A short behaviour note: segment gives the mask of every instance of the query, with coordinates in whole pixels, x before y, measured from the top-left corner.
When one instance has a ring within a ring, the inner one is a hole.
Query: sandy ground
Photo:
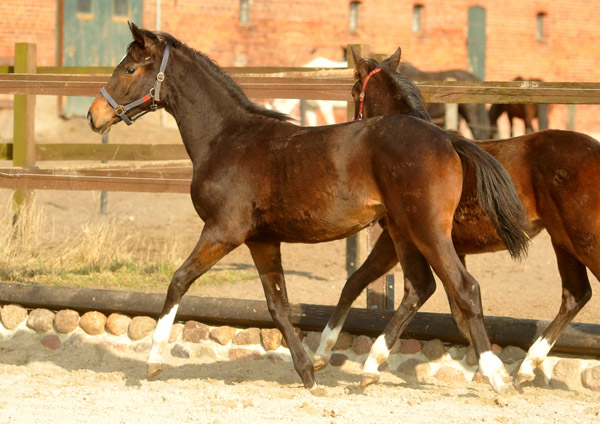
[[[23,333],[0,345],[0,422],[13,423],[230,423],[365,423],[400,422],[408,424],[447,423],[513,423],[528,424],[551,423],[597,423],[600,419],[600,393],[554,390],[526,387],[522,394],[510,396],[496,395],[485,383],[465,383],[411,382],[394,372],[383,372],[380,383],[360,390],[360,366],[355,362],[348,362],[342,367],[330,367],[317,374],[318,383],[325,389],[325,397],[315,397],[302,387],[290,362],[275,363],[269,360],[211,362],[198,358],[181,360],[167,356],[167,367],[159,377],[150,381],[145,379],[144,354],[129,353],[117,355],[85,343],[75,351],[65,347],[54,352],[40,346],[38,337]]]
[[[356,422],[453,423],[477,422],[494,423],[600,423],[600,394],[528,388],[519,397],[496,396],[488,386],[472,383],[455,385],[413,384],[390,372],[383,373],[382,382],[363,391],[358,388],[360,369],[358,364],[350,363],[341,368],[329,368],[318,375],[318,382],[326,388],[327,397],[316,398],[303,389],[291,363],[273,363],[267,360],[205,363],[199,358],[184,362],[170,357],[169,366],[157,380],[147,381],[144,377],[144,356],[132,353],[130,357],[116,357],[88,346],[74,352],[47,350],[29,336],[0,342],[0,422],[91,422],[189,422],[224,423],[235,422],[352,423]],[[550,320],[558,311],[561,294],[560,281],[548,236],[543,232],[531,247],[529,257],[521,262],[514,262],[504,252],[468,257],[468,267],[481,284],[485,315]],[[316,245],[284,245],[282,255],[291,302],[335,304],[345,278],[345,241]],[[108,215],[129,220],[132,229],[150,232],[166,239],[175,234],[183,240],[183,255],[192,250],[203,224],[196,216],[187,195],[108,193]],[[99,192],[38,192],[37,200],[52,218],[55,228],[61,231],[81,231],[86,219],[99,219]],[[112,142],[179,142],[177,130],[160,128],[157,117],[148,117],[136,124],[135,130],[119,125],[111,134]],[[38,128],[40,142],[100,142],[98,137],[87,130],[82,120],[42,122]],[[258,299],[264,298],[258,277],[245,283],[195,288],[196,295]],[[218,264],[221,269],[254,269],[247,249],[241,246]],[[600,297],[595,297],[580,314],[575,321],[600,324]],[[422,311],[448,312],[446,297],[440,287]],[[9,190],[0,190],[0,200],[10,195]],[[598,291],[598,281],[591,276],[593,290]],[[395,270],[396,281],[401,281],[401,270]],[[365,306],[364,294],[355,306]],[[401,292],[398,284],[396,302]]]

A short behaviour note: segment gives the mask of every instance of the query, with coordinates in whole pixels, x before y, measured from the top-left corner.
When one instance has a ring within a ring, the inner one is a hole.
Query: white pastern
[[[363,367],[363,374],[369,374],[378,375],[379,373],[378,366],[385,362],[389,356],[390,352],[386,344],[384,335],[380,335],[373,344],[368,357]]]
[[[486,351],[481,354],[479,361],[479,370],[482,375],[487,378],[490,384],[495,391],[499,393],[504,391],[509,386],[506,382],[510,377],[501,360],[491,351]]]
[[[323,358],[329,358],[331,351],[337,340],[341,331],[342,324],[335,328],[330,328],[328,324],[322,333],[319,345],[316,352],[316,355]]]
[[[148,363],[163,363],[162,353],[168,341],[173,323],[178,309],[179,305],[174,305],[170,311],[165,315],[161,317],[158,321],[152,337],[152,345],[148,360]]]
[[[535,368],[544,361],[550,351],[552,347],[545,338],[540,337],[530,348],[528,352],[519,369],[518,375],[523,376],[527,376],[533,379],[535,375],[534,372]]]

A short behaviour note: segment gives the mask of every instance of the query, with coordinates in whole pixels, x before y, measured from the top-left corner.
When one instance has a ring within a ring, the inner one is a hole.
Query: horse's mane
[[[289,121],[293,119],[285,114],[278,111],[266,109],[250,101],[239,85],[227,74],[211,59],[206,55],[188,46],[173,36],[169,34],[161,32],[156,32],[140,29],[148,36],[153,38],[163,45],[169,44],[183,53],[194,61],[201,64],[202,68],[208,72],[213,78],[220,82],[223,87],[249,112],[261,115],[283,121]],[[134,41],[128,46],[128,51],[138,44]]]
[[[395,67],[390,64],[386,59],[380,65],[381,69],[390,77],[398,89],[398,93],[395,93],[397,98],[402,101],[410,108],[412,115],[427,121],[431,122],[431,118],[427,110],[423,99],[421,93],[413,81],[396,71]]]

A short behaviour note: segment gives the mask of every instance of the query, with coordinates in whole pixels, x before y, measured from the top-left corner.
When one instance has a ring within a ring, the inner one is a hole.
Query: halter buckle
[[[125,114],[126,110],[125,110],[124,106],[120,105],[118,107],[114,109],[116,114],[119,115]]]
[[[165,77],[164,72],[159,72],[156,77],[156,80],[161,83],[164,81]]]

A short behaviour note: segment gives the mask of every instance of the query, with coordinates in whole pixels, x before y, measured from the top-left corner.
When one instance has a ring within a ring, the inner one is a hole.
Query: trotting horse
[[[456,69],[439,71],[422,71],[411,64],[407,62],[402,62],[398,71],[407,78],[417,81],[443,81],[447,79],[453,79],[459,81],[481,81],[478,77],[471,73],[465,70]],[[484,104],[458,104],[458,110],[459,116],[465,120],[472,134],[475,139],[483,139],[487,137],[489,125],[488,120],[488,114]],[[429,115],[435,120],[443,119],[445,115],[445,108],[443,104],[437,103],[431,103],[426,105]]]
[[[589,136],[571,131],[545,130],[515,138],[482,142],[477,144],[491,154],[508,170],[527,213],[531,229],[529,233],[533,238],[544,228],[548,231],[555,251],[562,284],[562,303],[556,317],[531,347],[518,372],[516,379],[518,385],[534,379],[535,368],[543,361],[558,338],[592,295],[586,267],[600,280],[600,191],[600,144]],[[412,82],[397,72],[401,54],[399,48],[395,54],[380,63],[355,56],[357,80],[352,92],[359,112],[366,118],[396,113],[413,115],[425,120],[429,119],[419,91]],[[396,264],[396,254],[388,233],[384,231],[375,245],[368,259],[347,282],[336,309],[327,325],[316,353],[315,362],[319,368],[325,366],[351,304],[368,284],[387,272]],[[463,194],[455,215],[452,234],[456,250],[462,259],[467,254],[490,252],[505,248],[475,200],[473,176],[470,170],[466,177]],[[378,380],[377,366],[385,360],[404,327],[401,319],[394,316],[381,337],[377,339],[363,369],[366,376],[365,384]],[[453,318],[461,332],[468,340],[469,336],[459,310],[450,299]],[[404,317],[411,300],[405,297],[398,311]]]
[[[158,374],[164,366],[162,354],[182,297],[192,283],[225,255],[241,244],[248,246],[263,284],[269,312],[289,347],[295,367],[305,387],[316,390],[313,364],[292,326],[280,254],[280,242],[314,243],[344,238],[380,220],[384,220],[390,240],[410,282],[411,296],[416,304],[431,288],[431,265],[464,318],[477,353],[482,372],[496,391],[511,390],[513,386],[503,380],[509,377],[502,363],[493,353],[483,322],[479,285],[462,264],[453,247],[451,233],[454,213],[462,192],[463,174],[461,159],[475,167],[480,177],[480,196],[514,255],[522,254],[527,246],[523,209],[508,175],[499,163],[469,140],[450,134],[422,120],[407,116],[392,116],[330,126],[305,128],[294,125],[279,113],[265,110],[250,102],[237,84],[206,56],[190,48],[170,35],[151,32],[130,24],[133,41],[105,87],[89,107],[88,120],[93,131],[104,133],[121,120],[131,124],[143,113],[163,107],[174,116],[193,165],[193,177],[190,189],[195,209],[205,224],[197,244],[182,266],[174,273],[153,337],[147,365],[149,377]]]

